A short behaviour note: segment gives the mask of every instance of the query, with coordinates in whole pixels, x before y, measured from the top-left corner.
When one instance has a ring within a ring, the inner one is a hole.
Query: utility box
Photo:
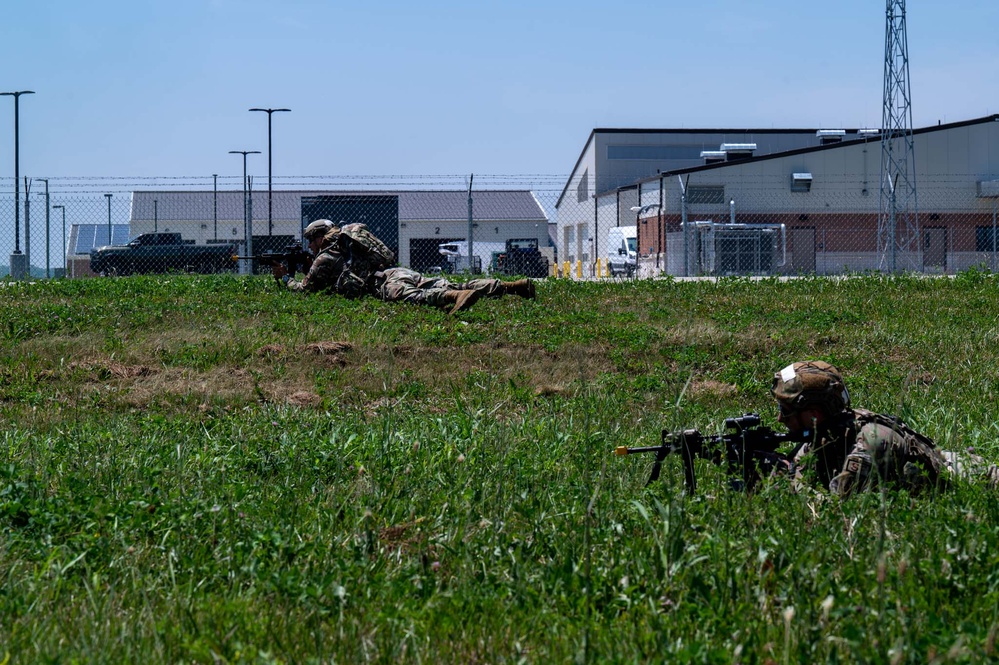
[[[674,274],[724,276],[760,276],[777,274],[787,261],[786,228],[781,224],[758,224],[718,223],[710,221],[698,221],[687,224],[679,233],[667,234],[667,243],[676,251],[670,251],[668,257],[668,270]]]

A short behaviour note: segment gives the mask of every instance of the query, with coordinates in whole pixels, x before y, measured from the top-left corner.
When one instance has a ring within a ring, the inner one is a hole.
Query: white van
[[[619,276],[624,275],[630,277],[634,276],[637,268],[637,226],[610,227],[608,234],[607,255],[607,267],[611,276]]]

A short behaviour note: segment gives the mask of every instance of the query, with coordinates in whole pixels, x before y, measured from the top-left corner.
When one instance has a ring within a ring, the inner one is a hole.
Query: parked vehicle
[[[441,270],[446,273],[468,272],[479,273],[487,273],[493,271],[496,256],[506,250],[505,242],[481,242],[472,240],[472,259],[470,263],[468,255],[468,241],[462,240],[439,244],[438,251],[442,255]]]
[[[637,226],[629,226],[611,227],[608,232],[608,247],[607,265],[609,273],[613,276],[621,276],[634,277],[637,267]]]
[[[508,275],[521,275],[534,278],[545,277],[549,276],[549,263],[547,258],[540,252],[537,238],[522,238],[520,239],[507,239],[503,253],[496,256],[495,270],[500,273]]]
[[[143,233],[122,246],[103,246],[90,251],[90,268],[94,273],[102,275],[124,275],[144,273],[160,273],[172,270],[203,273],[232,272],[237,268],[236,251],[232,245],[197,245],[192,241],[184,241],[180,233]]]

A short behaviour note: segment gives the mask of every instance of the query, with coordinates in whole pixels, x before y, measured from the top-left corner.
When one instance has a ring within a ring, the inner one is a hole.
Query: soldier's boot
[[[504,295],[515,295],[529,299],[534,299],[536,295],[536,288],[533,280],[527,278],[509,282],[503,282],[503,289]]]
[[[451,315],[469,309],[479,298],[481,294],[479,291],[468,289],[470,290],[454,290],[446,291],[443,295],[443,299],[445,303],[454,304],[448,313]]]

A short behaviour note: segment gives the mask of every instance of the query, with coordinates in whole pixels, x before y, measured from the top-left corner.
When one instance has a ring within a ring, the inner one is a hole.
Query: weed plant
[[[861,275],[841,279],[653,281],[601,284],[548,280],[536,300],[484,300],[457,317],[410,305],[290,295],[263,278],[180,276],[0,284],[0,662],[243,663],[419,662],[974,663],[999,659],[999,494],[970,481],[935,496],[871,493],[840,501],[774,481],[750,496],[730,491],[721,468],[700,465],[698,495],[685,497],[679,461],[668,463],[661,482],[645,489],[649,460],[612,457],[614,446],[655,444],[662,428],[717,431],[724,417],[755,410],[776,427],[768,390],[772,374],[793,360],[823,358],[843,369],[856,406],[901,415],[944,447],[999,459],[995,406],[999,384],[999,284],[990,273],[970,272],[942,279]]]

